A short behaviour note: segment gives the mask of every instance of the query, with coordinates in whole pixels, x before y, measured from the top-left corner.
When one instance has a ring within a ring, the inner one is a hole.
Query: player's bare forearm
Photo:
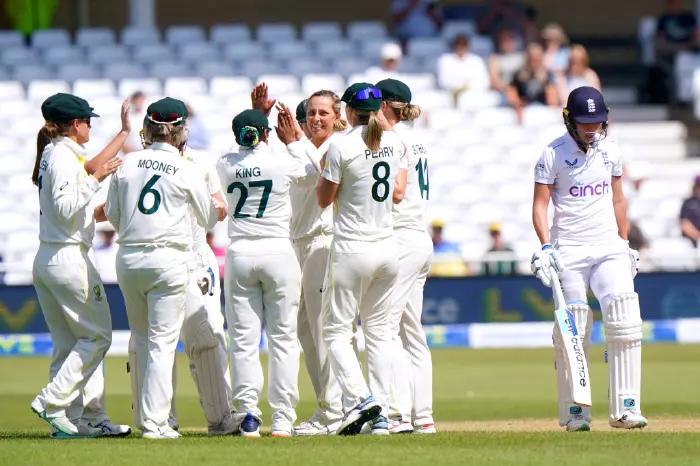
[[[541,244],[550,243],[547,215],[547,210],[551,194],[551,189],[550,185],[535,183],[533,198],[532,216],[533,226]]]
[[[694,226],[690,220],[686,219],[681,219],[681,232],[686,236],[692,238],[696,240],[700,239],[700,230]]]
[[[615,217],[618,229],[618,234],[622,239],[627,240],[628,236],[627,204],[626,198],[622,190],[622,178],[619,176],[613,176],[612,180],[613,204]]]
[[[88,174],[93,174],[97,169],[119,153],[129,133],[128,131],[122,130],[102,149],[103,150],[91,159],[85,162],[84,167]]]
[[[339,185],[322,177],[320,177],[318,183],[316,187],[317,201],[321,208],[325,208],[332,204],[336,197],[337,192]]]
[[[407,169],[401,169],[398,174],[395,180],[394,184],[394,188],[392,198],[394,204],[400,203],[403,199],[405,195],[406,188],[407,182]]]

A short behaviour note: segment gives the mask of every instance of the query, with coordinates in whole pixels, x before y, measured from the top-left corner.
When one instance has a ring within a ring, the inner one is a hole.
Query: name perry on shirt
[[[167,174],[172,175],[176,174],[179,169],[173,165],[162,162],[156,160],[146,159],[140,159],[137,165],[140,168],[151,169],[162,172]]]
[[[254,167],[250,168],[239,168],[235,170],[235,178],[244,178],[257,177],[261,176],[261,171],[259,167]]]
[[[393,156],[393,147],[380,147],[378,151],[372,151],[368,149],[364,151],[366,159],[373,158],[384,158]]]

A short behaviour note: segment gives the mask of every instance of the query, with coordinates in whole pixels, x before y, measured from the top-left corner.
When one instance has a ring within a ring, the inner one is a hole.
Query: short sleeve
[[[623,158],[620,150],[618,145],[613,141],[613,144],[611,144],[611,150],[613,153],[612,162],[611,175],[616,177],[623,176]]]
[[[685,199],[681,207],[680,214],[680,219],[694,220],[691,211],[691,199]]]
[[[546,147],[535,166],[534,173],[534,179],[535,183],[545,184],[550,185],[555,184],[556,178],[556,173],[554,167],[554,150],[550,147]]]
[[[409,165],[409,154],[405,144],[403,142],[399,142],[395,145],[395,149],[399,155],[399,169],[407,169]]]
[[[326,155],[325,167],[322,173],[322,177],[336,184],[340,184],[342,176],[341,159],[341,155],[340,148],[332,141]]]

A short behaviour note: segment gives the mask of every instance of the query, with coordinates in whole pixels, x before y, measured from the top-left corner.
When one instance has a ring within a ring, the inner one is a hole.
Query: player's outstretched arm
[[[122,104],[120,113],[121,121],[121,129],[117,135],[103,148],[101,152],[91,159],[85,162],[84,167],[88,174],[93,174],[103,165],[118,154],[122,147],[131,129],[130,125],[129,114],[130,104],[129,99],[125,99]]]

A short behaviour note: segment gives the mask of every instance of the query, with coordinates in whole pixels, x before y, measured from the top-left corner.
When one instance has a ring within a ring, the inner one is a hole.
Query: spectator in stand
[[[463,276],[469,274],[469,270],[462,258],[460,246],[456,243],[444,240],[442,234],[446,223],[440,219],[432,220],[431,227],[431,236],[433,244],[433,258],[430,271],[430,276]]]
[[[115,242],[115,231],[113,226],[108,221],[96,223],[95,229],[98,233],[98,237],[93,250],[96,267],[104,284],[112,284],[117,283],[116,260],[118,246]]]
[[[411,38],[420,37],[432,37],[437,35],[442,26],[442,13],[438,0],[392,0],[391,9],[394,35],[404,44]]]
[[[484,257],[484,274],[489,275],[514,275],[517,271],[517,263],[514,259],[514,252],[512,248],[503,241],[502,236],[501,228],[499,223],[492,223],[489,227],[489,235],[491,239],[491,245]]]
[[[597,74],[589,65],[589,56],[584,46],[576,44],[571,46],[570,50],[568,67],[563,73],[557,73],[557,85],[561,102],[565,102],[570,92],[575,89],[582,86],[589,86],[601,90],[601,83]]]
[[[650,99],[654,102],[666,102],[671,98],[675,98],[675,94],[672,90],[675,57],[678,52],[697,50],[698,42],[698,28],[694,12],[684,9],[682,0],[664,0],[664,13],[658,18],[655,42],[655,52],[656,64],[650,71],[650,84],[652,95]]]
[[[401,47],[397,42],[387,42],[382,47],[380,53],[381,62],[380,62],[379,66],[373,66],[367,69],[365,73],[365,80],[369,82],[377,82],[384,79],[391,78],[397,78],[399,74],[398,69],[403,55]]]
[[[553,74],[544,66],[543,58],[543,49],[539,44],[533,43],[528,46],[526,53],[526,64],[515,75],[510,85],[507,90],[507,98],[509,103],[515,110],[520,122],[522,122],[523,110],[527,105],[536,104],[554,106],[559,105],[559,97],[554,82]]]
[[[691,197],[685,199],[682,205],[680,215],[680,223],[682,235],[690,240],[696,248],[700,239],[700,175],[695,177],[695,178]]]
[[[204,150],[208,149],[210,142],[209,134],[206,128],[200,119],[196,115],[190,104],[187,104],[187,109],[189,114],[187,122],[187,126],[189,130],[189,134],[187,142],[187,146],[192,149],[199,150]]]
[[[491,88],[503,94],[504,99],[508,85],[512,82],[515,73],[525,64],[525,54],[519,49],[517,39],[513,31],[509,29],[501,29],[498,33],[496,42],[497,52],[491,55],[488,60],[488,65],[490,78]]]
[[[129,96],[130,108],[129,118],[131,126],[134,130],[130,132],[122,148],[123,153],[128,153],[143,150],[143,147],[141,137],[141,131],[143,127],[143,121],[145,117],[146,109],[145,103],[146,101],[146,95],[141,91],[136,91]]]
[[[226,253],[226,248],[221,246],[217,246],[214,240],[214,232],[210,231],[206,233],[206,239],[207,243],[214,253],[215,256],[219,265],[219,276],[222,277],[224,276],[224,269]]]
[[[545,66],[549,71],[554,73],[563,72],[567,69],[569,58],[568,39],[562,27],[555,23],[550,23],[542,29],[541,37],[544,50],[544,54],[543,61]]]
[[[534,8],[524,5],[519,2],[512,0],[491,0],[488,4],[483,12],[478,19],[479,34],[491,36],[496,43],[499,30],[508,29],[514,32],[517,41],[521,44],[527,44],[537,39],[537,27],[534,20],[536,13]]]
[[[456,101],[460,93],[467,91],[473,91],[480,92],[488,90],[489,86],[489,76],[484,60],[479,56],[469,51],[469,39],[463,35],[457,35],[453,41],[452,46],[452,52],[446,53],[440,56],[437,65],[437,76],[438,86],[453,93]]]

